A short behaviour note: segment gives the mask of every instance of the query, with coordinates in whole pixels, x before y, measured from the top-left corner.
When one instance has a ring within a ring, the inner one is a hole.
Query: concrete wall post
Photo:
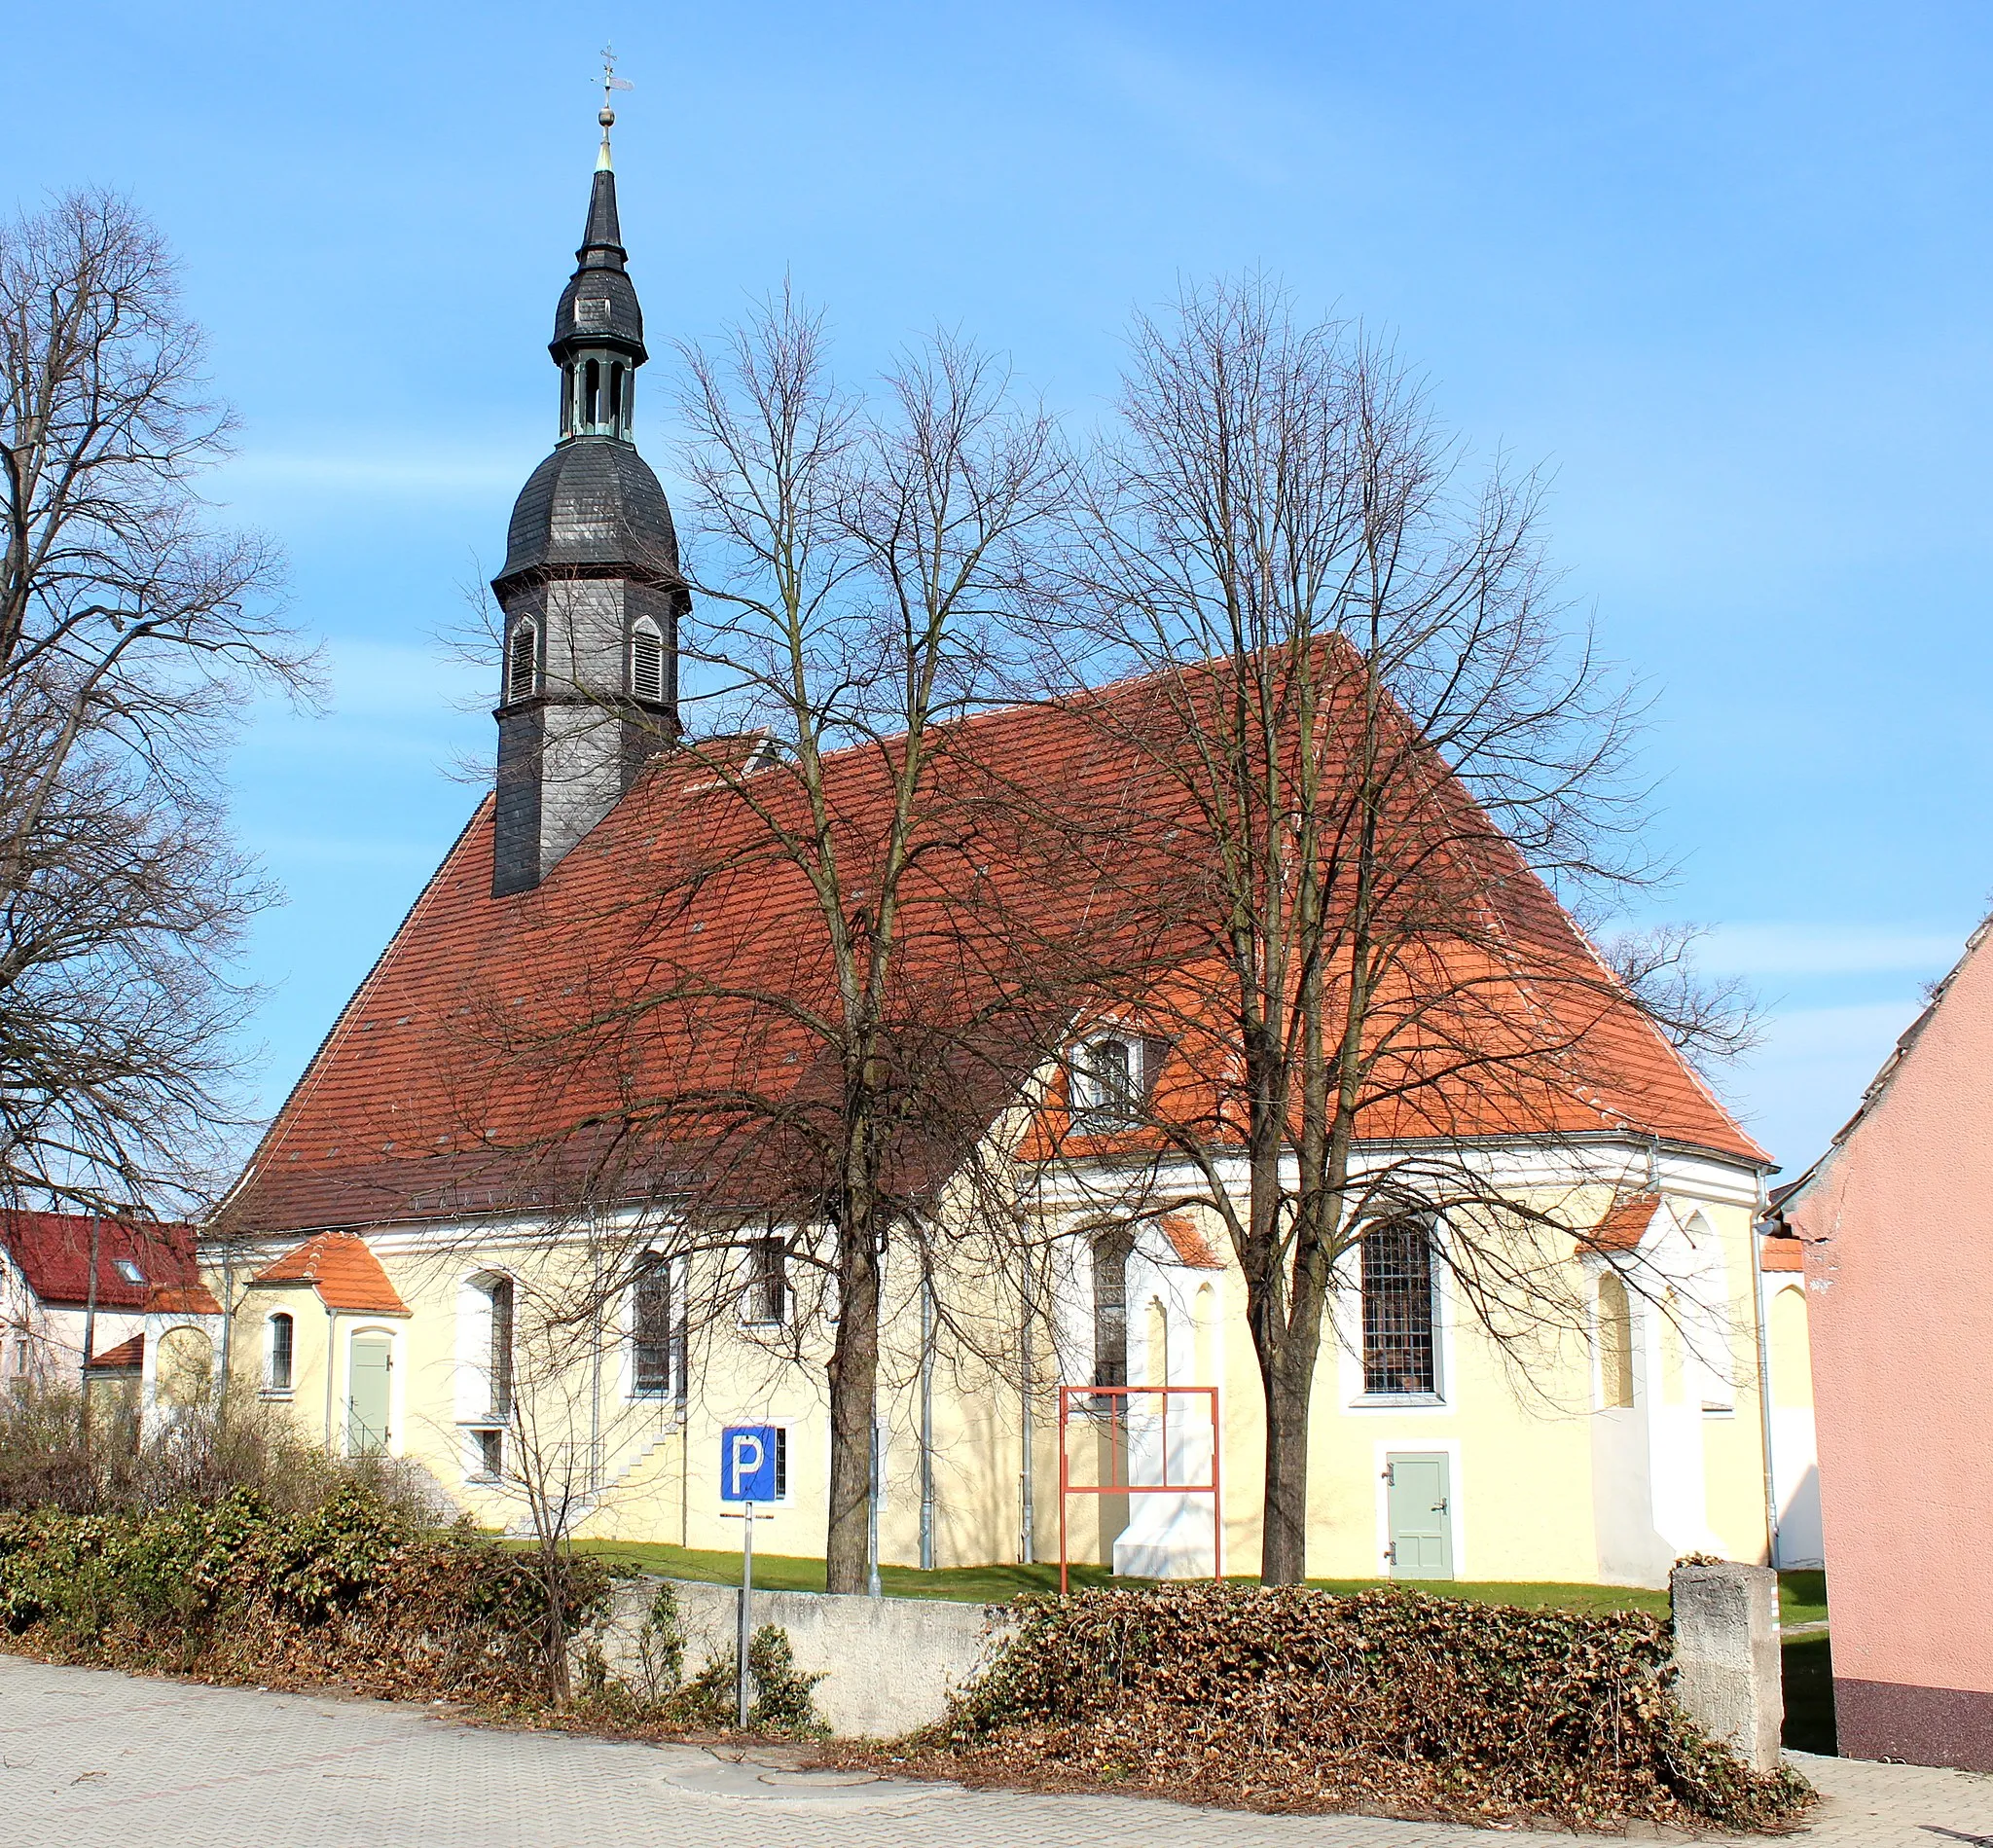
[[[1779,1765],[1783,1713],[1777,1575],[1766,1567],[1723,1563],[1677,1566],[1670,1576],[1678,1681],[1676,1693],[1684,1709],[1713,1738],[1728,1745],[1756,1768],[1768,1771]]]

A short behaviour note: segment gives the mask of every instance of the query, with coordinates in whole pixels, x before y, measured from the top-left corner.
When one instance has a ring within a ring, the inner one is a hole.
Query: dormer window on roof
[[[1069,1073],[1072,1123],[1076,1130],[1095,1132],[1128,1127],[1137,1120],[1146,1089],[1142,1041],[1131,1035],[1112,1032],[1091,1035],[1075,1048]]]

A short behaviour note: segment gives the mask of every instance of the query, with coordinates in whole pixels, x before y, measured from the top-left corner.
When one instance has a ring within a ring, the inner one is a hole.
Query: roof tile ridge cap
[[[349,1025],[382,973],[385,964],[454,866],[474,829],[495,802],[494,793],[484,793],[444,857],[421,889],[311,1056],[239,1175],[218,1204],[209,1221],[219,1218],[261,1171],[262,1157],[294,1115],[317,1089],[334,1051],[347,1039]]]

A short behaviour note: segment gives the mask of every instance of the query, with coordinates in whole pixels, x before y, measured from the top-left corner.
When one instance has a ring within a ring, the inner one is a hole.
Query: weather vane
[[[612,48],[605,46],[602,51],[603,68],[602,75],[603,104],[598,118],[602,130],[602,139],[598,167],[607,171],[611,166],[610,130],[614,123],[613,91],[634,90],[634,84],[615,75],[616,56]]]

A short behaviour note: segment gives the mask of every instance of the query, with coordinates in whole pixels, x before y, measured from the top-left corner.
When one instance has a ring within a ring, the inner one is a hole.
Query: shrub
[[[1339,1596],[1310,1589],[1175,1585],[1019,1600],[1021,1626],[990,1667],[956,1698],[947,1721],[907,1743],[965,1770],[1027,1782],[1111,1782],[1198,1800],[1272,1809],[1364,1808],[1489,1821],[1542,1816],[1580,1826],[1615,1826],[1634,1816],[1684,1827],[1757,1828],[1787,1824],[1811,1796],[1794,1773],[1759,1774],[1699,1733],[1673,1698],[1668,1626],[1646,1614],[1598,1615],[1470,1603],[1393,1589]]]
[[[299,1512],[320,1506],[344,1484],[359,1484],[415,1521],[433,1525],[446,1517],[447,1504],[419,1466],[383,1458],[336,1459],[304,1438],[282,1409],[252,1401],[178,1413],[141,1441],[131,1419],[108,1412],[98,1394],[87,1426],[82,1392],[64,1381],[35,1379],[12,1383],[0,1396],[0,1511],[51,1508],[78,1515],[212,1503],[245,1489],[271,1509]]]
[[[67,1660],[257,1682],[335,1682],[382,1696],[444,1696],[499,1704],[537,1704],[542,1698],[547,1608],[540,1577],[529,1560],[466,1527],[428,1527],[373,1486],[348,1477],[314,1506],[280,1510],[241,1488],[213,1501],[77,1515],[53,1507],[0,1513],[0,1622],[23,1646]],[[561,1624],[570,1634],[606,1603],[607,1577],[595,1561],[578,1561]]]

